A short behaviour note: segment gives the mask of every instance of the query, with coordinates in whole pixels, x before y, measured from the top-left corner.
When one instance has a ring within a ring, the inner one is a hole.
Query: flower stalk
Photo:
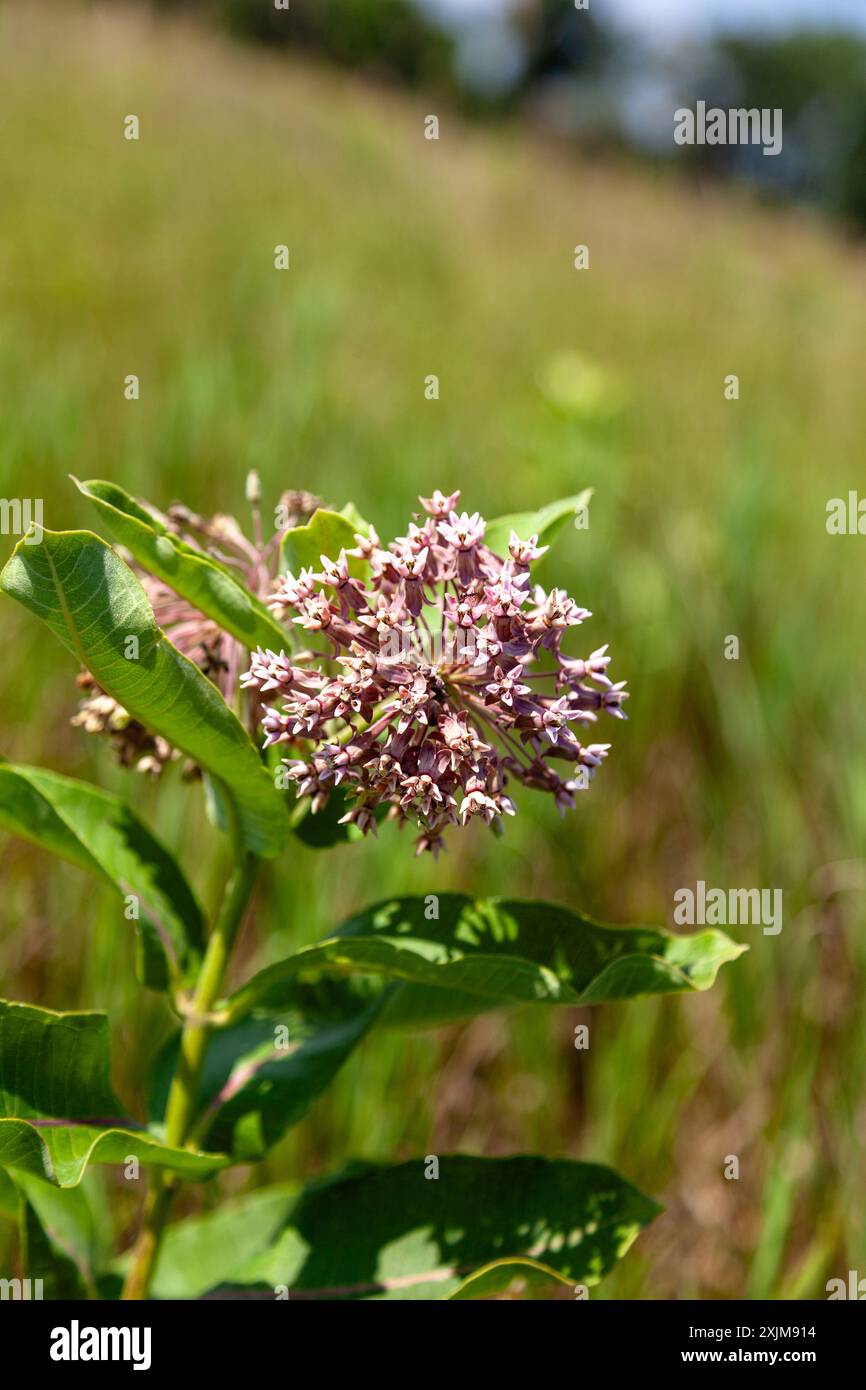
[[[165,1144],[178,1149],[188,1143],[195,1116],[199,1089],[210,1035],[214,1025],[209,1018],[221,993],[230,956],[254,886],[260,862],[257,856],[243,851],[237,857],[224,899],[209,938],[194,992],[189,1015],[182,1031],[178,1059],[168,1098],[165,1121]],[[155,1169],[152,1177],[140,1232],[134,1248],[132,1264],[122,1294],[124,1300],[146,1300],[155,1269],[163,1233],[178,1184]]]

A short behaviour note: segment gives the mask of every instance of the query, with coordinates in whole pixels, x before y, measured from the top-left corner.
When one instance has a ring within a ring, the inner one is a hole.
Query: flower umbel
[[[485,521],[477,514],[457,513],[458,495],[438,492],[421,501],[427,516],[384,550],[373,530],[334,560],[321,556],[321,571],[282,576],[270,598],[270,608],[324,645],[288,659],[283,652],[256,650],[240,684],[262,699],[265,745],[288,744],[308,753],[285,761],[299,797],[311,797],[313,811],[321,810],[336,787],[348,798],[345,820],[366,833],[376,828],[376,813],[386,806],[391,817],[419,828],[418,850],[440,851],[444,829],[477,816],[495,828],[516,810],[507,789],[512,780],[553,794],[561,810],[574,805],[574,793],[586,788],[611,745],[582,742],[577,732],[595,724],[600,710],[624,719],[625,683],[609,680],[606,645],[583,660],[562,655],[561,646],[567,631],[592,615],[560,589],[547,591],[530,583],[530,565],[545,552],[537,537],[521,538],[512,533],[507,556],[498,556],[484,544]]]

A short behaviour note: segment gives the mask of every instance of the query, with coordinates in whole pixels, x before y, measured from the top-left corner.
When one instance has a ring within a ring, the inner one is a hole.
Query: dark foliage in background
[[[294,46],[316,51],[337,64],[393,78],[408,85],[451,85],[453,42],[444,31],[429,20],[410,0],[299,0],[292,0],[291,10],[280,10],[262,0],[157,0],[161,9],[211,13],[236,36],[278,47]]]
[[[864,228],[866,221],[866,42],[844,33],[802,32],[776,38],[731,38],[720,41],[717,53],[731,74],[737,105],[780,108],[784,111],[786,153],[781,162],[785,192],[819,204]]]
[[[525,88],[551,77],[596,72],[612,57],[614,45],[610,36],[588,11],[578,11],[566,0],[535,0],[518,8],[516,17],[525,52],[525,67],[521,84]]]
[[[645,149],[640,130],[623,131],[622,106],[627,92],[630,40],[587,11],[577,11],[570,0],[516,0],[509,21],[518,56],[500,84],[481,89],[473,79],[472,65],[461,63],[461,32],[447,33],[414,0],[292,0],[291,10],[278,10],[264,0],[156,0],[160,9],[209,13],[238,36],[277,47],[300,47],[347,68],[446,94],[466,112],[486,116],[520,113],[545,119],[558,133],[621,145],[624,136],[640,154]],[[662,65],[674,106],[703,99],[710,105],[781,108],[784,113],[784,149],[781,157],[768,159],[754,146],[669,149],[687,168],[707,176],[747,179],[772,196],[815,204],[860,228],[866,228],[866,41],[842,32],[806,30],[784,35],[722,36],[696,53],[693,46],[659,56],[632,54],[634,70],[646,74],[651,64]]]

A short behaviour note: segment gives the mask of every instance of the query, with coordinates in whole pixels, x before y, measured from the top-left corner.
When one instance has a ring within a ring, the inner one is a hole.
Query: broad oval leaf
[[[95,1013],[59,1013],[20,1003],[0,1001],[0,1167],[27,1173],[61,1187],[76,1187],[90,1163],[125,1163],[130,1156],[193,1180],[208,1177],[230,1161],[223,1155],[167,1147],[143,1127],[125,1117],[110,1085],[107,1016]]]
[[[513,1283],[516,1265],[530,1265],[535,1276],[549,1271],[551,1278],[593,1285],[604,1276],[661,1208],[618,1174],[600,1165],[530,1156],[495,1159],[448,1154],[438,1159],[438,1178],[428,1177],[428,1162],[420,1158],[395,1165],[355,1164],[344,1174],[311,1185],[295,1199],[287,1189],[278,1189],[271,1201],[261,1192],[240,1200],[231,1211],[200,1219],[194,1231],[171,1226],[165,1239],[154,1289],[158,1297],[200,1296],[204,1270],[213,1269],[211,1287],[287,1287],[290,1299],[426,1300],[494,1294]],[[231,1243],[241,1231],[244,1245],[233,1260]],[[477,1271],[480,1279],[474,1291],[466,1279]],[[257,1240],[261,1247],[257,1254],[246,1253]]]
[[[382,999],[359,1001],[348,1015],[334,1020],[310,1020],[299,1009],[266,1018],[248,1018],[231,1027],[217,1030],[211,1037],[196,1103],[197,1118],[192,1132],[198,1143],[232,1155],[234,1162],[257,1160],[303,1117],[373,1025]],[[173,1037],[161,1053],[154,1070],[150,1110],[153,1121],[161,1120],[178,1054],[178,1036]]]
[[[0,762],[0,826],[106,880],[124,898],[132,893],[138,900],[138,976],[151,988],[160,989],[189,978],[198,963],[204,939],[204,923],[200,907],[176,862],[120,798],[73,778],[35,768]]]
[[[280,1184],[259,1189],[223,1203],[217,1210],[173,1223],[165,1231],[158,1264],[152,1285],[152,1296],[161,1299],[197,1299],[212,1290],[229,1284],[234,1273],[278,1240],[298,1199],[298,1185]],[[126,1274],[131,1260],[128,1254],[116,1262],[118,1273]]]
[[[282,849],[288,833],[288,815],[284,800],[261,762],[253,742],[213,684],[168,641],[155,622],[144,590],[134,574],[103,540],[88,532],[45,532],[37,545],[27,536],[20,541],[0,576],[1,588],[39,616],[103,687],[135,718],[179,748],[226,785],[237,808],[241,837],[246,848],[271,857]],[[125,655],[137,646],[137,658]]]
[[[606,927],[561,907],[545,903],[470,898],[460,894],[439,894],[432,898],[408,897],[386,900],[350,919],[330,938],[260,972],[229,1001],[230,1014],[238,1016],[253,1006],[276,1008],[297,998],[298,982],[324,971],[347,973],[361,971],[423,987],[396,991],[384,1006],[383,1023],[431,1023],[514,1003],[586,1004],[650,994],[708,989],[720,966],[748,949],[714,929],[682,937],[658,929]]]
[[[548,545],[554,540],[558,533],[588,505],[593,493],[593,488],[587,488],[578,494],[551,503],[535,512],[509,514],[489,521],[485,531],[484,544],[500,556],[507,552],[512,529],[523,541],[536,533],[541,544]]]
[[[356,545],[355,534],[358,529],[355,518],[354,508],[348,516],[320,507],[307,524],[289,529],[285,534],[281,543],[282,568],[297,575],[302,568],[308,567],[318,571],[320,567],[320,558],[323,554],[334,561],[342,549],[351,549]],[[350,562],[350,571],[357,576],[363,572],[363,562],[353,558]]]
[[[21,1215],[21,1263],[26,1278],[43,1280],[44,1295],[51,1299],[97,1297],[97,1278],[107,1253],[107,1223],[101,1220],[101,1203],[87,1175],[77,1187],[59,1188],[20,1170],[14,1174],[23,1207]]]
[[[354,502],[348,501],[340,510],[337,514],[349,521],[353,529],[353,533],[368,537],[370,530],[370,524],[363,518]]]
[[[249,649],[261,646],[279,651],[290,644],[291,637],[262,602],[245,588],[226,566],[177,537],[153,515],[116,484],[101,480],[80,481],[72,478],[81,493],[92,502],[116,541],[128,549],[141,566],[161,580]]]

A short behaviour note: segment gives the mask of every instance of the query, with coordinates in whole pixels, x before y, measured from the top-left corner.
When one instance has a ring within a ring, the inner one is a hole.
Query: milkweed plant
[[[257,477],[247,480],[251,525],[174,506],[164,514],[106,481],[78,482],[112,544],[87,531],[33,531],[22,539],[2,572],[2,589],[48,626],[79,664],[76,727],[107,740],[123,766],[157,779],[174,763],[191,796],[203,795],[217,856],[229,857],[228,879],[208,921],[177,859],[132,809],[134,779],[126,799],[55,771],[0,760],[0,826],[88,872],[121,895],[118,919],[135,926],[137,971],[143,986],[162,993],[174,1033],[152,1058],[147,1113],[131,1118],[111,1090],[108,1017],[96,1012],[57,1012],[18,1001],[0,1001],[0,1195],[19,1212],[23,1274],[47,1271],[54,1297],[195,1298],[215,1289],[291,1298],[351,1299],[492,1297],[516,1287],[543,1295],[560,1283],[585,1291],[604,1276],[661,1208],[605,1166],[546,1156],[422,1155],[404,1162],[359,1162],[309,1184],[251,1185],[245,1194],[180,1220],[177,1189],[262,1158],[308,1110],[366,1036],[384,1028],[409,1032],[511,1005],[574,1006],[705,989],[742,948],[715,929],[677,936],[661,930],[601,926],[567,906],[458,893],[387,896],[228,991],[234,943],[266,863],[302,844],[319,850],[372,835],[392,836],[394,852],[436,856],[474,820],[502,834],[527,788],[549,794],[564,815],[586,794],[610,750],[602,729],[625,717],[626,683],[611,678],[606,644],[579,655],[576,630],[592,615],[562,589],[541,587],[533,570],[588,495],[489,522],[463,509],[459,492],[424,497],[405,534],[385,544],[352,505],[333,511],[307,492],[285,492],[266,536]],[[146,1180],[146,1195],[127,1249],[93,1252],[89,1167],[100,1163]]]

